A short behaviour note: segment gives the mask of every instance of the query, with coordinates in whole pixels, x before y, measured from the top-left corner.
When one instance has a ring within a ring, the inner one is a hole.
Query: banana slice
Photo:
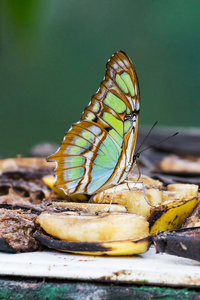
[[[200,201],[198,194],[198,186],[193,184],[169,184],[166,189],[158,182],[151,181],[150,177],[144,178],[144,175],[141,179],[143,180],[143,185],[139,182],[125,183],[117,186],[116,191],[114,187],[98,194],[95,195],[89,200],[94,203],[103,202],[109,204],[113,197],[113,203],[117,203],[119,205],[117,209],[121,212],[123,206],[130,212],[144,217],[149,221],[150,234],[154,235],[159,231],[174,230],[180,228],[184,221],[191,213]],[[88,212],[88,204],[84,203],[83,208],[85,205],[86,212]],[[107,207],[104,209],[101,205],[101,212],[106,211]],[[112,211],[114,207],[112,203],[110,210]],[[119,232],[119,239],[121,239],[120,234],[120,228],[118,228]],[[95,207],[95,209],[89,212],[97,212]],[[89,219],[92,224],[94,219]],[[119,222],[123,225],[123,219]],[[58,238],[64,239],[62,236]],[[124,238],[130,238],[129,236]]]
[[[62,240],[76,242],[87,242],[108,241],[143,237],[148,235],[149,231],[148,227],[148,223],[145,218],[126,212],[111,212],[107,213],[103,212],[98,215],[94,213],[74,212],[65,212],[57,213],[47,212],[43,212],[38,216],[37,221],[44,230],[50,235]]]
[[[155,187],[153,189],[151,185],[149,186],[151,187],[145,186],[146,189],[144,191],[144,186],[140,183],[128,183],[128,185],[124,183],[116,187],[115,193],[113,188],[107,189],[104,193],[102,192],[97,194],[92,197],[90,201],[96,203],[102,202],[103,203],[110,203],[112,198],[113,197],[113,203],[117,203],[126,207],[129,212],[137,214],[147,218],[150,214],[151,208],[163,202],[163,196],[162,191]],[[113,196],[114,192],[114,198]]]
[[[200,171],[200,158],[198,157],[188,157],[190,156],[181,157],[173,154],[168,156],[167,156],[162,160],[160,164],[160,168],[164,171],[171,172],[183,172],[188,173],[186,172],[199,173]]]
[[[37,232],[35,236],[40,242],[51,248],[69,252],[96,255],[101,255],[105,254],[110,255],[130,255],[142,253],[148,250],[151,243],[151,238],[149,235],[149,225],[145,218],[126,212],[100,212],[100,208],[98,208],[98,214],[95,212],[71,211],[54,213],[50,211],[44,212],[37,217],[37,222],[46,234]]]
[[[198,185],[192,184],[169,184],[167,187],[167,191],[164,191],[163,194],[163,201],[170,201],[174,199],[182,200],[183,199],[190,199],[198,196]]]
[[[180,228],[184,221],[190,214],[199,202],[200,198],[198,198],[198,186],[193,184],[172,184],[167,186],[167,189],[160,189],[157,187],[152,188],[152,186],[145,185],[145,190],[143,190],[139,183],[137,184],[129,184],[130,191],[125,183],[118,186],[114,195],[113,202],[117,203],[126,207],[128,211],[146,217],[150,224],[150,234],[155,235],[159,230],[161,231],[172,230]],[[109,203],[113,196],[114,188],[107,190],[105,190],[103,203]],[[92,202],[98,202],[103,196],[102,192],[92,197]]]
[[[119,212],[127,212],[127,210],[124,206],[116,204],[111,205],[109,204],[101,204],[89,203],[67,202],[61,201],[63,202],[51,202],[48,206],[48,210],[54,211],[58,210],[56,211],[82,211],[87,213],[92,212],[96,212],[94,213],[98,214],[102,212],[114,212],[112,211]]]

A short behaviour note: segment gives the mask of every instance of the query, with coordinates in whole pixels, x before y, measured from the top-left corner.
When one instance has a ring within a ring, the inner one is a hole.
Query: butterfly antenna
[[[137,153],[138,153],[139,150],[146,140],[155,126],[157,125],[158,121],[156,121],[151,128],[148,133],[145,137],[140,145],[137,150],[137,151],[134,152]]]
[[[150,148],[151,148],[169,139],[177,135],[179,132],[177,132],[172,135],[154,144],[144,149],[138,153],[137,151],[137,156],[138,156],[143,152],[149,149]]]

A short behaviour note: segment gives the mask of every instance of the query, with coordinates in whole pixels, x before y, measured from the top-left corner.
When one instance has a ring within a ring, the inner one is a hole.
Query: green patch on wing
[[[129,90],[132,97],[135,95],[135,92],[132,81],[129,75],[125,72],[121,75],[121,76],[124,81],[126,84]]]
[[[126,110],[126,106],[124,102],[119,98],[112,93],[110,92],[109,91],[104,101],[104,103],[118,113],[122,113]]]
[[[100,109],[100,105],[99,102],[96,102],[93,107],[93,111],[97,113],[97,111],[98,113]]]
[[[132,122],[130,120],[126,120],[124,123],[124,133],[128,132],[132,125]]]
[[[89,144],[85,139],[81,138],[77,138],[75,141],[75,144],[80,147],[87,148],[87,150],[90,146],[90,142]]]
[[[121,148],[123,141],[123,140],[121,136],[113,129],[109,131],[109,135],[112,136],[112,137],[117,143]]]
[[[105,157],[101,156],[97,155],[97,156],[94,161],[93,171],[94,170],[95,172],[98,168],[98,167],[102,168],[103,166],[103,168],[112,169],[115,167],[116,163],[110,156],[103,156]]]
[[[84,172],[84,168],[80,167],[81,168],[73,168],[68,170],[69,181],[70,180],[74,180],[80,178],[82,175],[83,177]]]
[[[127,94],[128,93],[128,89],[124,81],[119,74],[116,74],[116,82],[121,89]]]
[[[123,136],[123,122],[119,120],[109,113],[105,112],[103,114],[103,119],[112,127],[122,136]]]
[[[84,164],[85,160],[86,159],[82,156],[71,156],[69,159],[70,166],[72,167],[76,167],[81,165]]]
[[[109,135],[104,139],[103,143],[104,144],[99,147],[100,151],[101,149],[102,148],[100,147],[105,146],[108,152],[108,155],[114,159],[112,160],[118,161],[121,151],[121,149],[118,144],[114,142],[110,136]]]
[[[74,155],[81,154],[84,150],[82,148],[75,146],[67,146],[66,150],[64,150],[64,154],[69,154]]]
[[[86,117],[85,119],[91,121],[95,119],[96,117],[94,116],[96,115],[91,112],[89,112]]]
[[[88,194],[92,194],[97,190],[102,187],[112,174],[113,172],[112,168],[111,170],[110,170],[99,167],[96,171],[91,171],[91,181],[88,186],[87,189]]]
[[[127,107],[126,112],[128,115],[131,114],[131,110]]]
[[[92,141],[92,134],[90,132],[86,131],[85,130],[82,134],[84,138],[90,141],[91,139]]]

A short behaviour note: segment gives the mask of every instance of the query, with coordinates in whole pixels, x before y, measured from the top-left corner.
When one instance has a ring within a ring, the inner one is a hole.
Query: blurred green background
[[[5,157],[14,156],[18,154],[26,155],[31,146],[43,141],[60,143],[65,133],[73,123],[78,121],[84,108],[89,102],[92,95],[96,92],[104,76],[106,62],[115,51],[124,50],[132,59],[139,77],[142,104],[141,109],[140,125],[151,125],[157,120],[161,126],[170,126],[199,127],[200,99],[200,0],[169,0],[165,1],[155,0],[112,0],[102,1],[86,0],[82,1],[74,0],[1,0],[0,15],[0,136],[0,154]]]

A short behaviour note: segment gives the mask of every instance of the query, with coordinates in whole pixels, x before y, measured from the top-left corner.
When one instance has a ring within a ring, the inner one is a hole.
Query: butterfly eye
[[[139,160],[140,153],[136,153],[133,157],[133,163],[137,161],[138,158]]]

